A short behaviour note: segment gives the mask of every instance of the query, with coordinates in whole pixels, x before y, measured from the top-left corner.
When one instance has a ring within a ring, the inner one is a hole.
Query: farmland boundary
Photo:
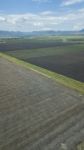
[[[28,62],[24,62],[24,61],[11,56],[6,54],[4,54],[0,52],[0,57],[2,57],[6,59],[11,62],[15,63],[21,66],[36,72],[42,75],[48,77],[46,78],[50,78],[63,85],[67,87],[75,90],[82,94],[84,94],[84,83],[81,82],[65,76],[54,72],[48,70],[37,66],[29,63]]]

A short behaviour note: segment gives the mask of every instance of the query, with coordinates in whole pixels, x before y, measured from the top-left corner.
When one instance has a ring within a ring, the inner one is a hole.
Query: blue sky
[[[83,28],[84,28],[84,0],[0,0],[0,30],[19,31],[31,31],[48,30],[79,30]]]

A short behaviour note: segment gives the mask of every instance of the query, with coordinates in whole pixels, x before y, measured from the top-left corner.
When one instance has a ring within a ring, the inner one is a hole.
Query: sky
[[[0,30],[15,31],[29,32],[36,31],[53,30],[57,31],[60,30],[60,31],[67,30],[79,30],[84,29],[84,0],[0,0]]]

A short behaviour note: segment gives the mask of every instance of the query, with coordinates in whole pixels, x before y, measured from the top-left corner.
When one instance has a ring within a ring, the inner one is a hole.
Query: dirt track
[[[79,94],[78,92],[74,91],[63,86],[57,83],[53,80],[34,72],[35,71],[28,70],[10,62],[2,58],[0,58],[0,150],[72,150],[74,149],[76,144],[80,143],[83,139],[84,142],[84,96]]]

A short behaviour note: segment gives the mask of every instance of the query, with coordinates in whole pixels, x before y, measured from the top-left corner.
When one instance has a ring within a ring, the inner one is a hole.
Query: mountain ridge
[[[58,31],[50,30],[46,31],[48,30],[44,31],[36,31],[28,32],[14,31],[8,31],[0,30],[0,37],[19,37],[30,36],[28,37],[33,36],[41,36],[52,35],[52,36],[59,35],[78,35],[76,34],[80,35],[80,34],[84,35],[84,29],[82,29],[78,31]]]

